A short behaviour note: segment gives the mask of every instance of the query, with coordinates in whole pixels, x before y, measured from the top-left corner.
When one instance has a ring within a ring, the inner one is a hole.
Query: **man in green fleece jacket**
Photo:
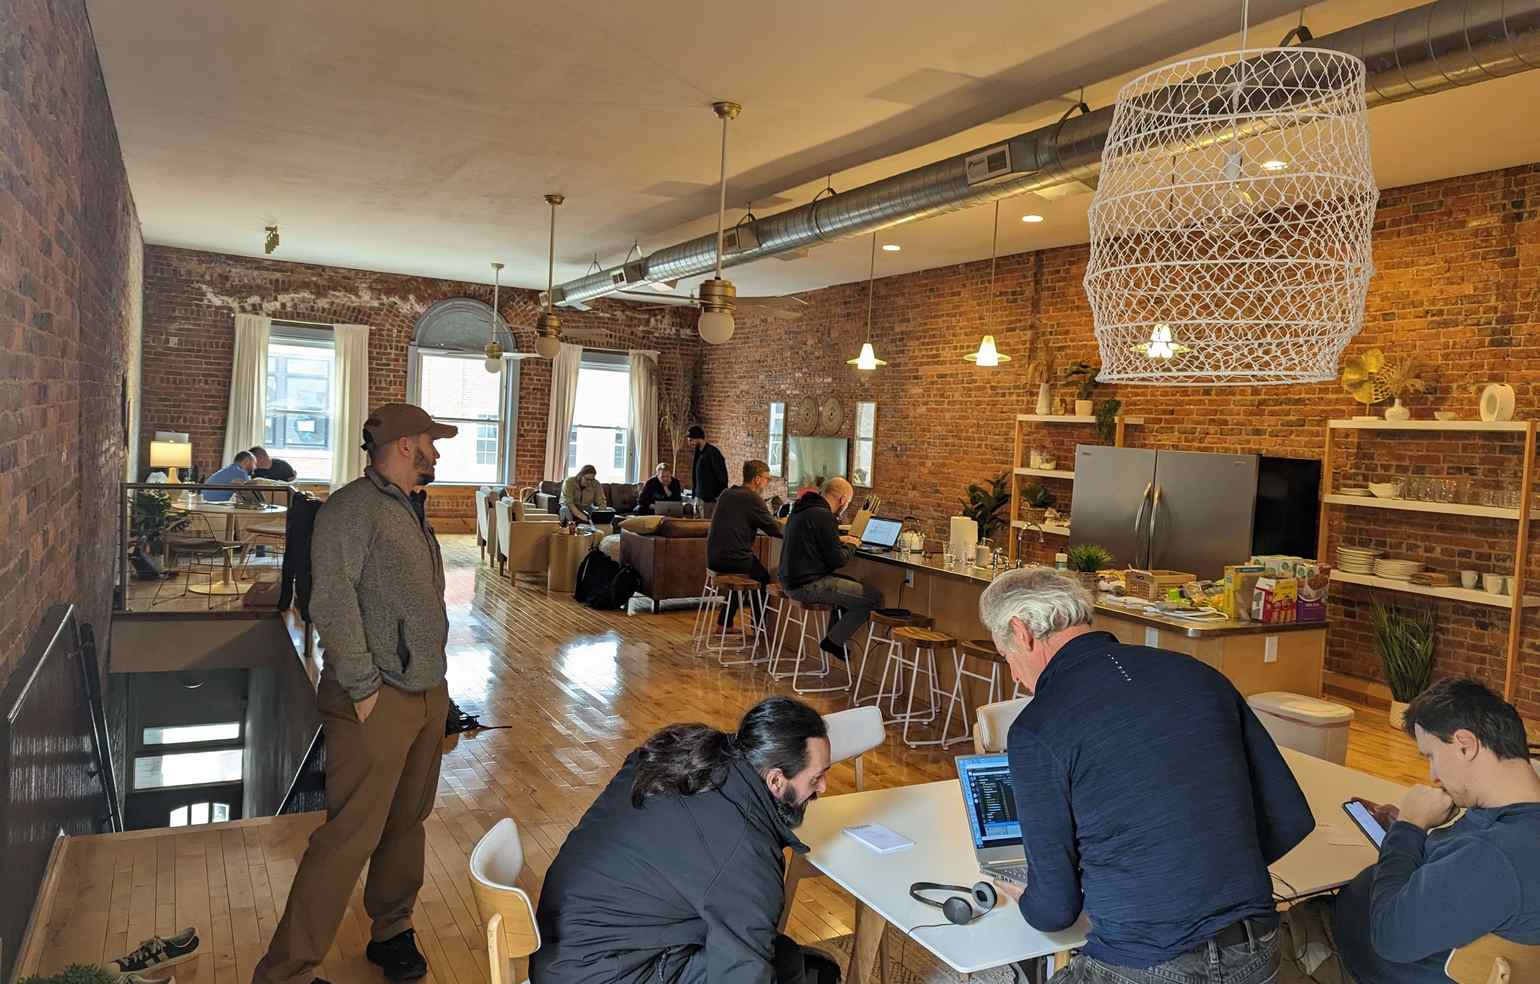
[[[310,610],[324,649],[325,665],[316,694],[326,736],[327,822],[314,832],[294,879],[283,916],[252,978],[258,984],[306,984],[329,950],[361,871],[369,864],[363,902],[373,925],[366,956],[394,982],[424,977],[428,968],[414,941],[412,914],[424,874],[425,822],[434,805],[448,705],[445,649],[448,632],[443,562],[436,537],[425,516],[423,487],[433,480],[438,453],[432,441],[456,435],[457,428],[434,422],[422,408],[398,402],[380,407],[364,422],[363,439],[371,461],[364,475],[332,494],[317,515],[311,550],[314,585]]]

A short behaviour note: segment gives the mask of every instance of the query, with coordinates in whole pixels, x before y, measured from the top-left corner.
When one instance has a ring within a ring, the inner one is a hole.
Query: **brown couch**
[[[634,513],[642,485],[627,483],[601,483],[608,506],[619,514]],[[535,498],[538,507],[554,515],[559,515],[559,503],[562,482],[541,481],[538,486]]]
[[[642,534],[629,530],[622,530],[621,561],[635,568],[642,577],[642,593],[657,603],[668,600],[700,597],[706,570],[706,538],[710,524],[708,520],[664,518],[653,534]]]

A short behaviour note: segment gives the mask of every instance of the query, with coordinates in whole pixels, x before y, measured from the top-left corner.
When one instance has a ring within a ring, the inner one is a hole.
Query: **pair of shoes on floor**
[[[158,972],[194,957],[200,944],[200,940],[195,927],[188,927],[170,937],[154,936],[144,941],[132,951],[104,965],[104,969],[109,973],[121,977],[137,977]]]
[[[425,977],[428,969],[425,959],[415,944],[415,932],[409,928],[387,941],[371,941],[366,948],[366,958],[381,968],[387,978],[393,981],[407,981]]]
[[[848,652],[846,647],[834,642],[826,636],[819,643],[820,649],[834,657],[842,661],[848,661]]]

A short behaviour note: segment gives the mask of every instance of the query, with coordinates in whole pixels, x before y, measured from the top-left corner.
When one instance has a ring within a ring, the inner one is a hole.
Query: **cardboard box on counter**
[[[1257,579],[1251,600],[1251,617],[1253,621],[1268,624],[1284,624],[1296,621],[1297,581],[1292,577],[1278,577],[1264,576]]]

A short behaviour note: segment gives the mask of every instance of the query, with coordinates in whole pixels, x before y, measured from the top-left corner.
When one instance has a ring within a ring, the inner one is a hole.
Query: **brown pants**
[[[332,944],[359,876],[368,862],[363,904],[372,921],[371,939],[382,942],[410,928],[412,913],[424,877],[425,835],[423,826],[434,806],[448,706],[447,684],[423,693],[407,693],[383,685],[367,722],[359,723],[353,703],[332,676],[323,675],[317,697],[325,731],[327,822],[314,831],[290,889],[285,912],[253,977],[255,984],[308,984]]]

